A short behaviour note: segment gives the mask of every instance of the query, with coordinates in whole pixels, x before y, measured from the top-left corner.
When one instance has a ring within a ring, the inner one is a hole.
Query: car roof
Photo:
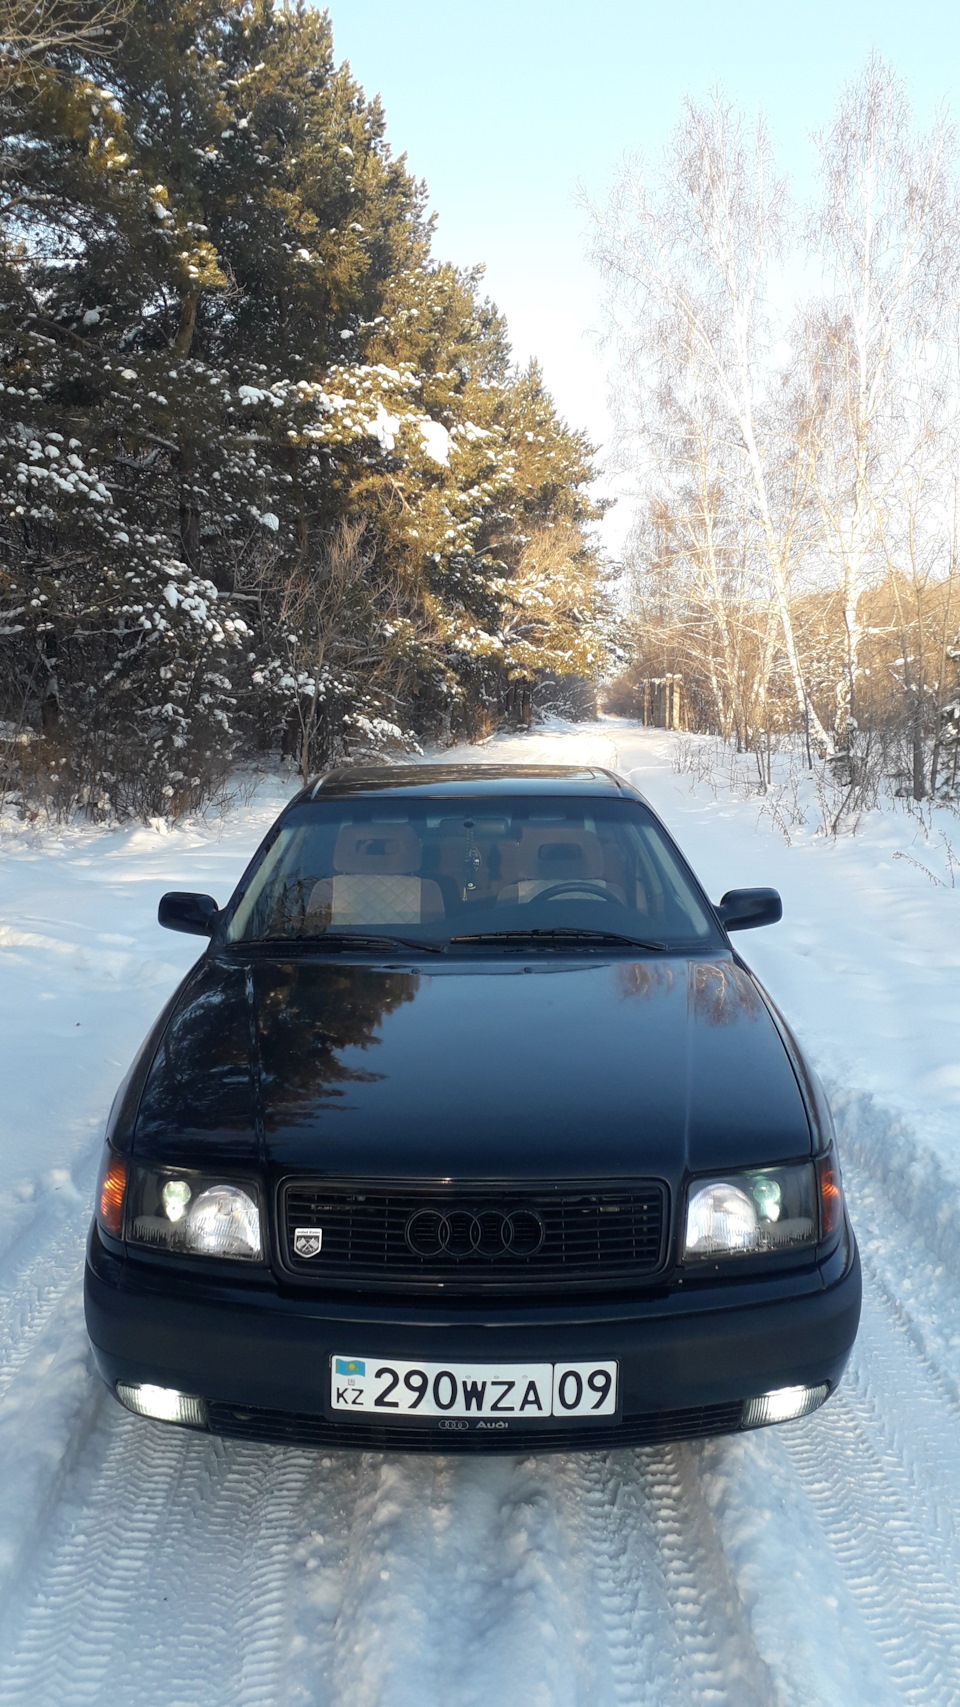
[[[337,769],[326,774],[296,797],[298,801],[387,793],[412,797],[559,796],[640,797],[631,785],[611,771],[599,767],[475,764],[417,764],[390,766],[368,765]]]

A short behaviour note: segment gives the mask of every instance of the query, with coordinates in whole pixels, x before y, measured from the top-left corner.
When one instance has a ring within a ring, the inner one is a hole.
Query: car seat
[[[366,821],[342,827],[333,851],[334,873],[315,883],[307,907],[307,922],[331,927],[401,925],[433,922],[445,916],[441,890],[434,880],[420,877],[421,844],[414,828],[410,823]]]
[[[596,833],[583,827],[561,823],[541,825],[523,824],[518,841],[502,844],[502,885],[497,904],[524,903],[563,883],[583,882],[582,899],[589,900],[591,887],[599,901],[602,891],[612,892],[621,902],[625,899],[623,890],[606,879],[603,848]],[[571,900],[576,898],[571,887]]]

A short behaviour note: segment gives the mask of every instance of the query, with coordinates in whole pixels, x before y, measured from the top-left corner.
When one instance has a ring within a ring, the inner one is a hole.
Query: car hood
[[[188,979],[147,1077],[136,1126],[136,1154],[185,1164],[266,1162],[281,1170],[315,1170],[331,1176],[453,1178],[622,1177],[642,1171],[666,1175],[789,1159],[809,1153],[812,1138],[803,1098],[781,1033],[754,980],[728,953],[703,958],[605,959],[592,955],[444,963],[417,971],[307,957],[239,963],[208,956]]]

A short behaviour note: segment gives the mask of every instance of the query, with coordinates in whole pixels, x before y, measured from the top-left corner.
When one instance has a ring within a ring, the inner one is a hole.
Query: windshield
[[[717,931],[667,838],[641,803],[620,799],[484,797],[473,801],[355,797],[303,804],[286,819],[255,872],[227,930],[227,942],[305,941],[367,934],[445,945],[460,937],[525,937],[568,944],[581,932],[623,937],[661,949],[719,941]]]

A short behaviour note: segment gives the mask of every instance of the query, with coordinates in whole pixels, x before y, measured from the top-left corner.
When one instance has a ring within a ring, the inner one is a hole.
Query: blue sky
[[[678,118],[684,94],[702,97],[717,86],[750,116],[763,109],[770,125],[779,167],[790,174],[799,197],[813,191],[814,156],[808,134],[828,123],[843,84],[856,76],[873,47],[890,60],[903,78],[917,118],[924,124],[960,87],[960,5],[882,0],[811,0],[790,6],[744,0],[737,3],[631,4],[629,0],[484,0],[330,0],[336,58],[346,58],[367,93],[382,95],[391,144],[427,182],[438,221],[436,254],[459,264],[486,262],[488,291],[507,315],[517,358],[537,355],[563,415],[601,441],[608,436],[604,359],[592,334],[601,324],[600,283],[585,258],[585,217],[577,203],[578,184],[601,199],[623,155],[638,152],[655,162]]]

